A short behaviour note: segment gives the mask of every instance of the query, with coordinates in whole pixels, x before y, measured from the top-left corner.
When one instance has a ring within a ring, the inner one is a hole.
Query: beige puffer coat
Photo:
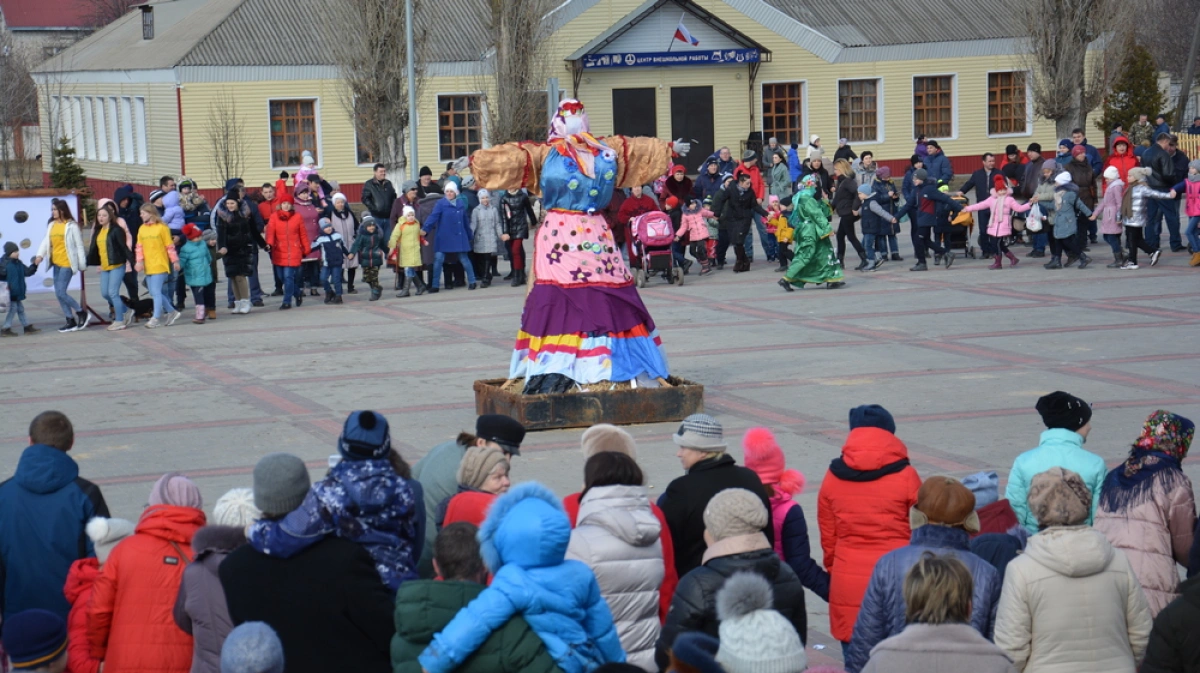
[[[1186,564],[1193,539],[1196,512],[1192,484],[1182,470],[1172,467],[1158,471],[1141,481],[1127,486],[1110,474],[1105,484],[1095,516],[1094,527],[1105,535],[1111,544],[1125,553],[1145,593],[1151,613],[1154,617],[1168,604],[1179,596],[1179,572],[1175,563]],[[1123,464],[1114,469],[1123,470]]]
[[[645,487],[614,485],[590,488],[584,495],[580,503],[577,527],[572,532],[566,557],[584,562],[593,570],[602,595],[608,604],[628,663],[655,672],[654,649],[660,632],[659,611],[659,591],[665,572],[660,538],[662,527],[656,516],[652,513]]]
[[[996,620],[994,642],[1009,655],[1018,670],[1027,673],[1134,673],[1144,654],[1153,622],[1146,601],[1126,556],[1110,544],[1103,534],[1087,526],[1051,527],[1030,538],[1025,553],[1012,561],[1007,567]]]

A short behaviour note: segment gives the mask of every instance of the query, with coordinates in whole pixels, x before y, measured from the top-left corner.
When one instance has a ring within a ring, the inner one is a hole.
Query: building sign
[[[687,65],[726,65],[758,62],[760,58],[759,50],[754,48],[732,48],[718,50],[702,51],[596,54],[583,55],[582,62],[584,69],[630,67],[678,66]]]

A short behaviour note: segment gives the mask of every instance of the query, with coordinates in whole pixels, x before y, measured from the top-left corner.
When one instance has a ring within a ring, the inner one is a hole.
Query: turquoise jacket
[[[186,284],[190,287],[204,287],[214,282],[211,265],[212,255],[209,247],[206,242],[200,239],[187,241],[178,252],[179,260]]]
[[[1076,432],[1064,429],[1048,429],[1041,434],[1039,446],[1023,453],[1017,457],[1010,472],[1005,495],[1016,513],[1019,521],[1032,535],[1038,533],[1038,523],[1029,509],[1027,500],[1030,483],[1034,476],[1053,467],[1061,467],[1079,474],[1092,493],[1093,502],[1087,523],[1091,526],[1101,490],[1108,469],[1103,458],[1082,448],[1084,438]]]

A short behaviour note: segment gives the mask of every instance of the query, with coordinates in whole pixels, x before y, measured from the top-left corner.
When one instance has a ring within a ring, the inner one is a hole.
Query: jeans
[[[167,312],[175,312],[175,306],[171,301],[170,292],[171,288],[167,284],[170,274],[164,273],[159,274],[150,274],[146,275],[146,281],[153,303],[153,317],[157,319],[161,318],[165,308]]]
[[[68,319],[75,319],[77,313],[82,312],[80,305],[68,294],[68,287],[73,275],[73,270],[67,267],[52,266],[53,280],[55,295],[63,312],[64,316]]]
[[[683,267],[686,261],[685,250],[682,243],[677,240],[672,243],[671,249],[675,265],[681,268]]]
[[[126,310],[125,304],[120,295],[120,291],[123,285],[125,276],[125,270],[123,266],[107,271],[100,271],[100,288],[102,297],[108,301],[114,308],[116,322],[123,321]]]
[[[343,266],[339,265],[335,266],[330,266],[322,265],[320,271],[320,281],[326,293],[333,293],[340,297],[343,293],[342,280]]]
[[[315,290],[320,286],[320,275],[319,271],[320,261],[306,261],[301,263],[301,275],[303,282],[303,286]]]
[[[1103,237],[1104,241],[1109,245],[1114,255],[1119,257],[1123,251],[1121,241],[1121,236],[1118,234],[1104,234]]]
[[[864,233],[862,243],[865,250],[868,261],[873,261],[877,259],[877,254],[886,257],[886,251],[880,254],[876,249],[877,239],[883,240],[883,237],[872,233]]]
[[[767,232],[765,226],[764,220],[757,213],[753,213],[753,221],[761,239],[764,253],[769,260],[776,258],[778,245],[774,235]],[[751,229],[748,233],[744,242],[744,247],[748,261],[753,261],[753,233]]]
[[[26,318],[22,301],[10,300],[9,307],[3,325],[3,329],[10,329],[13,321],[14,315],[18,317],[23,327],[28,327],[29,323]]]
[[[449,253],[435,252],[435,257],[432,282],[432,288],[439,288],[439,283],[441,279],[443,267],[447,255],[453,256],[460,262],[466,271],[468,282],[473,285],[476,281],[473,268],[470,262],[469,255],[465,252],[455,252]]]
[[[1191,247],[1193,253],[1200,253],[1200,224],[1200,215],[1190,217],[1188,226],[1186,232],[1186,236]]]
[[[1182,247],[1182,240],[1180,231],[1179,210],[1179,202],[1175,200],[1148,199],[1147,212],[1148,222],[1144,232],[1145,241],[1157,249],[1161,241],[1161,219],[1165,218],[1169,234],[1169,243],[1172,248]]]
[[[1033,233],[1032,240],[1032,245],[1033,251],[1041,252],[1044,253],[1049,241],[1047,233],[1043,232],[1039,232]]]
[[[263,294],[258,278],[259,250],[254,246],[251,258],[251,273],[248,277],[250,292],[250,299],[255,302],[261,302]],[[231,302],[235,301],[232,280],[227,283],[227,293],[228,301]]]
[[[277,267],[281,273],[283,281],[283,305],[290,306],[293,297],[301,298],[303,290],[302,286],[297,282],[300,269],[300,267]]]

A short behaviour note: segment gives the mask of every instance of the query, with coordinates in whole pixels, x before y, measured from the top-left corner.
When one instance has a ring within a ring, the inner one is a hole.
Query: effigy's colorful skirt
[[[641,300],[604,219],[599,215],[551,210],[535,235],[534,272],[535,283],[527,297],[510,367],[510,378],[523,378],[546,374],[561,374],[581,383],[630,380],[644,374],[651,378],[668,376],[667,364],[654,323]]]

